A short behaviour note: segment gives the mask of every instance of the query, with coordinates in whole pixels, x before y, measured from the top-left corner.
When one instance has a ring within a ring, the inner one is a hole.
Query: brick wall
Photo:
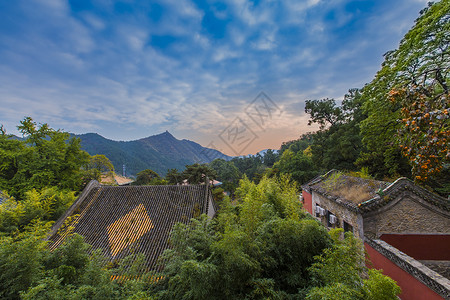
[[[311,215],[313,214],[312,197],[312,195],[306,191],[304,189],[302,192],[303,204],[303,208],[308,211]]]

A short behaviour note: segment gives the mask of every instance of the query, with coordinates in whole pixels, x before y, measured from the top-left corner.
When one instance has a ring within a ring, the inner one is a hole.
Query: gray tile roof
[[[316,177],[306,184],[301,187],[309,193],[314,191],[354,211],[367,212],[379,209],[394,199],[401,199],[402,193],[406,192],[415,194],[429,204],[447,212],[450,211],[450,200],[435,194],[415,184],[410,180],[404,177],[396,179],[393,183],[362,178],[345,175],[336,170],[332,170],[323,175]]]
[[[212,197],[210,190],[206,185],[149,186],[104,186],[92,181],[62,218],[53,227],[49,239],[51,241],[50,248],[54,249],[61,245],[69,232],[77,233],[83,236],[86,242],[92,245],[92,250],[101,249],[102,253],[113,262],[132,254],[143,253],[145,257],[147,270],[155,270],[158,257],[169,245],[168,241],[170,232],[174,224],[178,222],[188,223],[190,219],[208,211],[210,201]],[[67,230],[68,225],[73,226],[72,230]]]

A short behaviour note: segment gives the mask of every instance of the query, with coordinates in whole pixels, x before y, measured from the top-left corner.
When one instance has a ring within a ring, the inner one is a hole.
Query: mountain
[[[75,136],[81,139],[81,147],[91,155],[103,154],[110,159],[114,166],[117,173],[122,173],[123,166],[125,163],[127,175],[135,175],[139,172],[145,169],[151,169],[161,175],[165,175],[168,169],[174,168],[180,170],[184,170],[185,165],[196,163],[208,163],[217,158],[230,159],[232,158],[216,150],[212,149],[206,148],[192,141],[184,139],[180,141],[167,131],[160,134],[133,141],[115,141],[107,139],[96,133],[88,133]]]

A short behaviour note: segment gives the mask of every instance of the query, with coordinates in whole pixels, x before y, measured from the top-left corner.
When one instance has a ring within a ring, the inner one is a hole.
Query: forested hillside
[[[166,131],[164,133],[133,141],[115,141],[107,139],[97,134],[92,133],[77,135],[81,140],[81,148],[92,155],[102,154],[109,158],[119,173],[122,169],[124,163],[126,166],[126,172],[128,176],[133,176],[145,169],[150,169],[164,176],[169,169],[174,169],[183,170],[185,166],[195,163],[207,163],[216,158],[229,159],[229,157],[216,150],[205,148],[194,142],[185,139],[179,140]]]

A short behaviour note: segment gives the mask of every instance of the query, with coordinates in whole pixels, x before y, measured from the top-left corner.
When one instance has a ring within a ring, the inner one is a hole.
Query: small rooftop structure
[[[169,235],[174,224],[178,222],[187,223],[193,218],[205,213],[212,218],[215,214],[211,192],[208,185],[146,186],[110,186],[102,185],[95,181],[91,181],[80,196],[62,217],[55,223],[48,238],[51,250],[55,249],[61,245],[70,232],[77,233],[83,236],[86,242],[92,246],[92,250],[99,249],[112,263],[131,254],[143,253],[145,257],[145,271],[158,269],[157,260],[160,254],[169,247]]]
[[[121,186],[123,185],[127,185],[131,184],[134,180],[133,179],[122,176],[115,173],[110,173],[108,174],[102,174],[100,179],[100,183],[102,184],[109,185],[117,185]]]

